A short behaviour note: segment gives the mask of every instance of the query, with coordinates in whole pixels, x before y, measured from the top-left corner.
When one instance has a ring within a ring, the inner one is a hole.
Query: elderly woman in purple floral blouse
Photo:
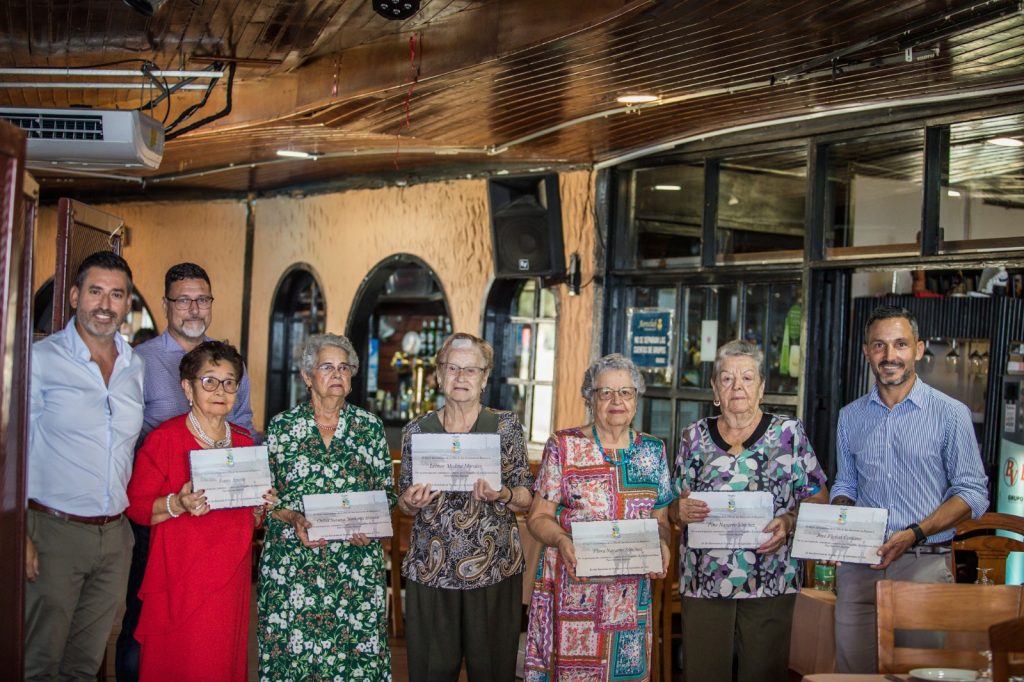
[[[787,678],[791,621],[799,579],[798,562],[790,556],[790,538],[795,524],[798,501],[826,502],[825,478],[800,420],[763,412],[760,405],[765,389],[764,355],[755,345],[745,341],[731,341],[717,350],[711,385],[722,415],[697,421],[683,430],[673,483],[680,498],[675,511],[683,527],[704,522],[710,510],[705,502],[690,497],[694,492],[765,491],[771,494],[775,516],[763,529],[768,538],[759,546],[740,549],[695,549],[682,542],[680,552],[685,679],[706,682],[785,682]]]

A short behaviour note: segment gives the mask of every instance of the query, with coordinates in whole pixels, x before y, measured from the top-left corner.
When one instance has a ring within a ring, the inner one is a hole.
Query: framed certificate
[[[500,438],[498,434],[427,434],[412,434],[412,474],[413,484],[430,484],[433,490],[465,492],[471,491],[477,479],[485,479],[495,491],[501,488]]]
[[[205,495],[211,510],[232,508],[262,506],[265,502],[262,496],[273,486],[266,445],[249,447],[191,450],[190,455],[190,467],[193,490],[205,490]]]
[[[688,546],[692,548],[709,549],[756,549],[772,536],[763,530],[774,517],[774,502],[770,493],[761,491],[727,491],[723,492],[692,492],[690,498],[704,501],[711,510],[704,522],[687,524]]]
[[[572,523],[572,538],[577,561],[576,572],[577,577],[598,577],[658,573],[662,571],[662,559],[657,521],[653,519],[577,522]]]
[[[322,539],[331,540],[347,540],[359,532],[373,538],[391,537],[393,534],[390,511],[385,490],[303,495],[303,502],[306,519],[313,524],[308,530],[309,539],[313,541]]]
[[[880,546],[884,544],[888,510],[883,508],[853,507],[825,504],[805,503],[800,506],[791,555],[797,558],[871,564],[879,564],[880,558],[876,552]]]

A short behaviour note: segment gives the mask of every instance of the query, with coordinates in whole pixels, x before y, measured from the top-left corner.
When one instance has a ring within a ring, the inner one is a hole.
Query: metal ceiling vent
[[[375,11],[380,15],[388,19],[395,20],[404,20],[414,15],[420,8],[420,0],[373,0],[373,6]]]
[[[31,166],[73,166],[85,168],[158,168],[162,159],[164,142],[164,131],[161,123],[134,110],[52,109],[9,108],[0,108],[0,117],[25,131],[28,137],[27,156]]]

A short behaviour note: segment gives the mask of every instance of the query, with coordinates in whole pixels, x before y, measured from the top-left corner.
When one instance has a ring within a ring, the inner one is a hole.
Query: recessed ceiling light
[[[654,190],[665,191],[677,191],[681,190],[681,186],[677,185],[667,184],[659,184],[654,186]]]
[[[277,150],[276,154],[279,156],[291,158],[304,159],[315,158],[314,155],[308,152],[296,150]]]
[[[625,94],[617,97],[616,102],[623,104],[641,104],[655,102],[660,99],[659,95],[636,93],[629,94]]]
[[[947,192],[947,196],[952,197],[960,197],[961,193],[958,191],[953,189],[949,189]]]
[[[1024,146],[1024,142],[1020,139],[1007,137],[999,137],[997,138],[992,138],[987,140],[988,143],[999,146],[1012,147],[1019,147]]]

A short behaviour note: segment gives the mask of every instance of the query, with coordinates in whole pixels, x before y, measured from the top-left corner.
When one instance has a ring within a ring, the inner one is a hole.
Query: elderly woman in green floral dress
[[[259,668],[261,681],[276,682],[315,680],[391,680],[391,661],[387,637],[384,556],[379,542],[358,534],[348,541],[310,541],[308,531],[312,524],[303,514],[303,494],[386,490],[390,506],[396,503],[390,458],[381,421],[371,413],[345,402],[358,366],[358,355],[346,337],[326,334],[309,337],[302,354],[302,377],[310,390],[311,400],[273,418],[267,432],[270,463],[282,505],[268,518],[266,542],[260,564],[259,605]]]

